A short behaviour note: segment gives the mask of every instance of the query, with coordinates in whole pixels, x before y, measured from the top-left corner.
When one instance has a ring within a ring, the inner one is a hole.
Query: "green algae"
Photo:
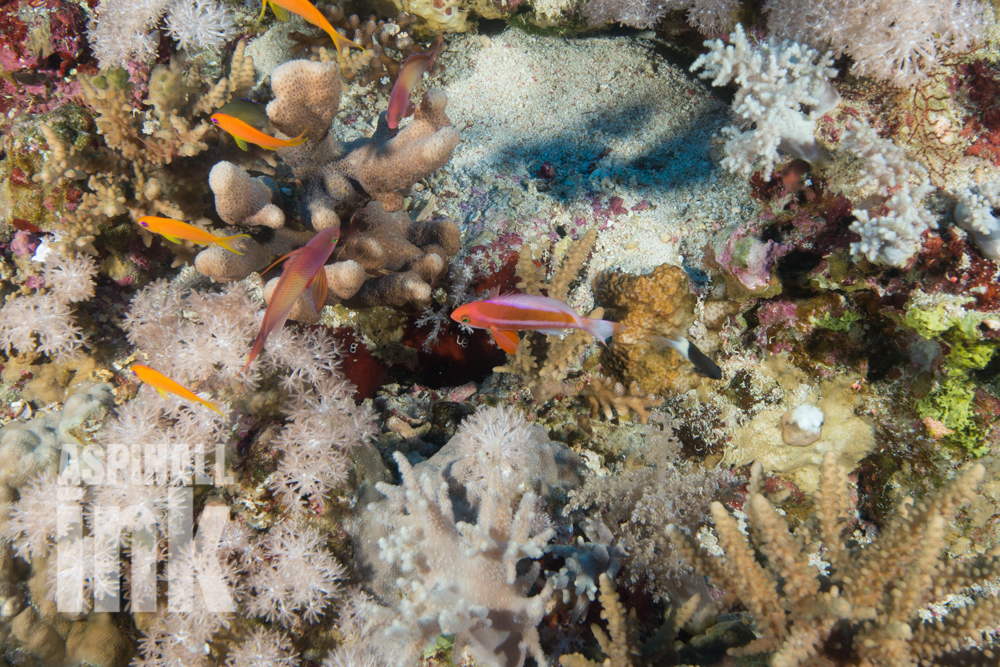
[[[863,316],[853,311],[847,311],[843,316],[837,317],[833,315],[829,312],[823,313],[822,317],[818,318],[814,316],[809,317],[810,324],[817,328],[830,330],[836,332],[848,332],[851,328],[852,324],[861,320]]]
[[[920,417],[934,420],[953,432],[944,437],[944,441],[978,457],[988,452],[983,430],[974,418],[973,405],[978,384],[969,373],[986,367],[1000,343],[983,339],[979,327],[988,314],[964,310],[955,303],[941,303],[931,306],[920,306],[910,302],[901,321],[925,339],[939,341],[947,346],[947,351],[939,369],[940,376],[931,392],[915,404]]]

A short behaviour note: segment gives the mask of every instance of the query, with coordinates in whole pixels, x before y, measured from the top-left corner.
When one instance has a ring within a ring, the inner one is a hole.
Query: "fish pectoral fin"
[[[269,0],[269,3],[275,15],[279,21],[283,22],[287,22],[290,20],[290,16],[289,11],[282,7]]]
[[[153,387],[162,398],[166,399],[168,398],[168,394],[164,389]]]
[[[248,143],[243,139],[234,135],[233,136],[235,141],[239,148],[240,148],[244,151],[248,151]]]
[[[321,310],[325,303],[328,290],[328,285],[325,270],[322,266],[311,282],[311,289],[314,305],[317,312]]]
[[[515,354],[518,348],[519,342],[519,337],[516,331],[505,330],[500,330],[495,327],[490,327],[490,331],[497,345],[504,351],[509,354]]]
[[[182,243],[181,239],[175,236],[164,234],[163,233],[163,237],[169,241],[173,243],[178,244]]]

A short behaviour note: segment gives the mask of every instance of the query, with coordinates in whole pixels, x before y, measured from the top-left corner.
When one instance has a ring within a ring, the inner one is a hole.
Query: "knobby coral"
[[[696,569],[727,590],[726,601],[741,600],[753,614],[759,638],[733,653],[744,655],[773,651],[770,663],[776,667],[803,665],[854,664],[864,667],[886,667],[935,663],[940,656],[966,650],[968,638],[981,643],[983,630],[995,627],[1000,620],[1000,599],[974,589],[1000,572],[1000,550],[993,549],[985,557],[969,561],[943,560],[945,530],[961,506],[971,501],[986,471],[982,465],[967,465],[955,478],[921,502],[905,498],[874,544],[862,548],[852,546],[842,535],[851,508],[847,473],[829,452],[822,463],[820,486],[812,519],[794,532],[764,494],[760,464],[753,465],[744,511],[748,517],[749,537],[742,532],[735,518],[719,503],[712,503],[712,514],[723,557],[714,557],[677,526],[667,528],[674,545]],[[966,606],[932,622],[921,622],[917,616],[931,603],[959,593],[969,596]],[[814,566],[810,555],[818,553],[817,539],[822,545],[823,568]],[[825,657],[826,650],[842,650],[842,654]],[[826,643],[835,636],[844,641]]]
[[[336,262],[325,268],[330,288],[326,304],[333,305],[352,298],[355,305],[425,306],[430,300],[431,285],[447,272],[448,260],[460,247],[460,230],[452,220],[413,222],[402,212],[403,191],[447,162],[460,136],[445,113],[447,98],[440,89],[426,92],[410,123],[400,130],[389,129],[383,113],[373,137],[341,145],[328,130],[340,103],[341,85],[337,63],[296,60],[280,66],[272,74],[273,99],[266,107],[271,123],[286,136],[305,135],[309,140],[301,146],[277,151],[302,185],[299,211],[302,221],[314,230],[341,226],[341,216],[353,216],[344,227],[344,244]],[[231,225],[272,228],[276,231],[254,232],[254,239],[242,239],[238,246],[245,255],[235,256],[216,246],[203,250],[194,261],[200,272],[218,280],[240,280],[261,267],[271,258],[301,241],[285,228],[285,213],[273,202],[278,198],[274,184],[252,178],[236,165],[222,161],[213,167],[209,181],[220,217]],[[308,299],[302,298],[290,317],[314,324],[320,317]]]

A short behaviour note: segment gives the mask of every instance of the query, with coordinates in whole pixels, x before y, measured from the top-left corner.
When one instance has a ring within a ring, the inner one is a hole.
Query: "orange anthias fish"
[[[456,322],[474,328],[489,329],[498,345],[507,353],[515,354],[519,343],[517,330],[533,330],[552,335],[564,334],[568,328],[587,331],[602,343],[617,332],[621,325],[609,321],[581,317],[572,307],[560,300],[545,296],[521,294],[508,294],[493,297],[463,305],[454,311],[451,316]]]
[[[227,416],[215,404],[199,397],[191,391],[175,381],[144,365],[133,364],[130,369],[141,381],[153,387],[162,397],[166,398],[169,392],[185,399],[199,403],[223,416]]]
[[[264,133],[241,120],[227,114],[217,112],[210,117],[212,122],[233,136],[238,146],[244,150],[248,150],[248,144],[252,143],[269,150],[292,147],[303,144],[306,140],[304,132],[294,139],[279,139]]]
[[[258,21],[263,18],[267,6],[270,5],[276,17],[281,21],[285,22],[289,20],[289,12],[295,13],[308,22],[326,31],[333,41],[339,57],[343,60],[343,52],[351,47],[364,50],[364,47],[341,35],[336,31],[321,12],[312,4],[306,0],[262,0],[262,9]]]
[[[250,238],[249,234],[241,234],[227,237],[215,235],[186,223],[168,218],[149,216],[143,216],[138,220],[138,224],[152,232],[159,234],[173,243],[179,243],[184,239],[200,245],[207,245],[216,244],[238,255],[244,254],[228,244],[233,240],[240,238]]]
[[[323,267],[333,251],[339,238],[340,228],[329,228],[321,231],[304,246],[290,253],[282,274],[267,306],[260,330],[254,340],[248,361],[240,373],[244,372],[263,349],[266,340],[269,335],[282,327],[299,297],[306,289],[311,287],[313,301],[317,311],[321,309],[326,299],[327,291],[326,274]]]
[[[439,38],[434,48],[428,53],[410,55],[401,68],[396,81],[391,92],[386,116],[388,127],[396,130],[401,119],[412,114],[415,107],[409,99],[413,90],[424,74],[432,69],[443,40],[443,34],[439,25]]]

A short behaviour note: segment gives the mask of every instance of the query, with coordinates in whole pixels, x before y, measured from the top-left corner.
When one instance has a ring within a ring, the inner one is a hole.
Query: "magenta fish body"
[[[340,228],[329,228],[321,231],[304,246],[290,253],[286,261],[283,272],[267,306],[260,330],[255,339],[244,371],[261,352],[268,336],[283,326],[296,302],[306,289],[312,286],[314,299],[317,309],[321,308],[326,296],[326,275],[323,268],[333,251],[339,239]]]
[[[424,74],[432,69],[438,52],[442,43],[443,36],[439,33],[439,39],[433,50],[425,54],[411,54],[400,69],[397,79],[392,89],[386,115],[388,127],[392,129],[398,128],[400,120],[413,112],[414,107],[410,100],[412,92]]]

